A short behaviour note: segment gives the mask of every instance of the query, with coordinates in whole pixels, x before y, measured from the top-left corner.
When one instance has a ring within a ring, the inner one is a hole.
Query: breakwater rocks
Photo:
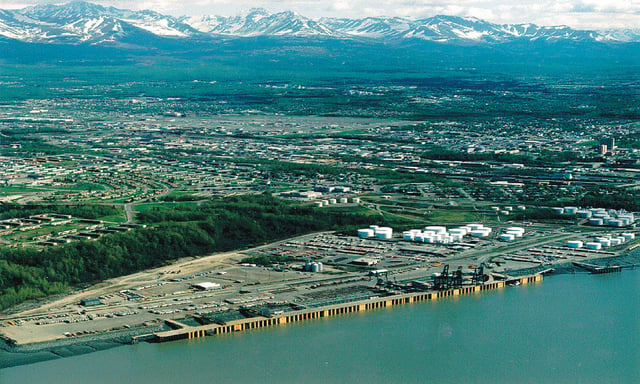
[[[67,338],[44,342],[24,344],[15,344],[12,340],[5,338],[0,338],[0,369],[4,368],[60,358],[78,355],[111,348],[135,342],[139,339],[139,336],[163,331],[167,329],[164,324],[160,323],[150,327],[129,329],[106,333]]]

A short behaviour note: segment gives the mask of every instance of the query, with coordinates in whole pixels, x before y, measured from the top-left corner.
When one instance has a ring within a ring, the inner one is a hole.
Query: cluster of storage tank
[[[590,250],[598,250],[612,246],[617,246],[622,244],[630,240],[635,239],[635,234],[631,233],[624,233],[619,236],[596,237],[595,241],[585,242],[577,240],[568,241],[567,244],[568,247],[577,249],[583,247]]]
[[[522,238],[525,232],[525,229],[521,227],[511,227],[506,229],[504,233],[503,233],[499,236],[499,240],[510,242],[508,241],[513,241],[518,238]]]
[[[313,272],[322,272],[323,270],[323,265],[321,262],[317,262],[307,261],[304,266],[304,271]]]
[[[342,197],[338,199],[334,198],[328,199],[325,199],[320,201],[316,201],[315,204],[318,207],[322,207],[336,204],[340,203],[341,204],[347,204],[350,200],[346,197]],[[360,199],[359,197],[353,197],[352,199],[351,197],[351,202],[355,204],[359,204],[361,200]]]
[[[392,238],[393,234],[393,229],[389,227],[381,227],[376,225],[372,225],[368,228],[358,230],[358,237],[363,238],[375,238],[384,240],[388,240]]]
[[[499,206],[492,206],[491,209],[496,212],[502,215],[508,215],[515,209],[511,206],[506,206],[501,209]],[[520,205],[515,208],[519,211],[525,211],[526,207],[522,205]]]
[[[636,218],[633,213],[630,213],[623,210],[619,211],[613,210],[608,210],[601,208],[583,209],[576,207],[565,207],[563,208],[554,208],[554,212],[558,214],[575,215],[580,218],[589,219],[589,224],[595,226],[603,226],[622,227],[630,225],[634,223]]]
[[[428,226],[423,229],[414,229],[403,232],[403,240],[414,242],[446,244],[456,242],[460,242],[465,236],[469,235],[477,237],[487,237],[492,232],[491,228],[485,227],[481,224],[469,224],[467,225],[447,230],[447,228],[443,226]]]

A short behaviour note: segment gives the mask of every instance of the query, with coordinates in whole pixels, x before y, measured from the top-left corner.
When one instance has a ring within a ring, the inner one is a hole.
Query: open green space
[[[482,216],[475,212],[466,210],[446,209],[434,209],[425,215],[430,223],[455,224],[466,224],[480,221],[482,218]]]
[[[166,202],[140,203],[135,205],[135,211],[142,213],[150,211],[161,211],[174,209],[172,210],[179,210],[183,207],[191,205],[197,205],[197,202],[183,202],[185,201],[175,202],[168,201]]]
[[[0,195],[12,195],[27,194],[41,192],[51,190],[50,188],[27,187],[9,186],[10,187],[4,186],[6,187],[0,187]]]
[[[53,189],[61,191],[75,191],[73,192],[82,191],[104,191],[108,189],[102,184],[96,183],[80,182],[75,183],[70,183],[66,185],[62,186],[57,186]]]

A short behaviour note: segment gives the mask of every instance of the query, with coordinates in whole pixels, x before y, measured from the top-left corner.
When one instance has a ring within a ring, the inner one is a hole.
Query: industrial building
[[[200,290],[205,291],[209,290],[220,289],[221,285],[217,283],[209,282],[202,282],[200,283],[192,284],[191,287]]]

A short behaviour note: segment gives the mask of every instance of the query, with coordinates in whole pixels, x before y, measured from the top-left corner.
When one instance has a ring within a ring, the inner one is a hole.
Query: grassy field
[[[51,190],[48,188],[43,188],[23,187],[0,187],[0,195],[7,196],[5,195],[10,195],[25,194],[41,192]]]
[[[126,217],[124,213],[124,212],[121,214],[108,216],[102,217],[99,219],[105,222],[109,222],[118,223],[126,222]]]
[[[178,209],[180,206],[197,204],[197,202],[156,202],[152,203],[143,203],[135,205],[135,211],[142,212],[148,211],[152,211],[155,209],[166,209],[171,208]]]
[[[456,224],[465,224],[469,223],[476,222],[482,219],[477,213],[464,210],[446,209],[437,209],[431,211],[427,216],[429,223]]]
[[[62,187],[57,187],[54,189],[61,191],[71,191],[75,192],[82,191],[103,191],[107,189],[104,185],[96,183],[80,182],[66,185]]]

